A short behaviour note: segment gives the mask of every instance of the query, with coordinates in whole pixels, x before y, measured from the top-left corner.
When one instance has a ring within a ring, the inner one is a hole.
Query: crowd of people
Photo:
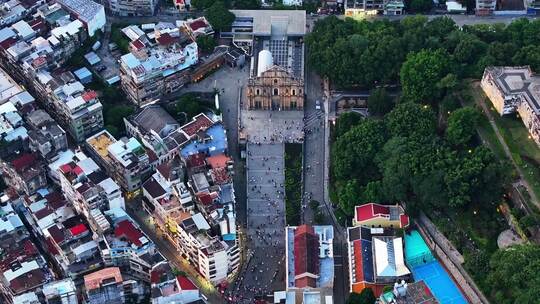
[[[283,285],[284,275],[282,271],[284,253],[285,229],[284,185],[283,156],[278,145],[254,143],[247,152],[248,157],[247,194],[248,203],[247,208],[248,219],[247,228],[247,247],[252,249],[245,257],[244,264],[234,287],[230,292],[234,303],[252,303],[258,297],[263,297],[272,293],[276,286]]]

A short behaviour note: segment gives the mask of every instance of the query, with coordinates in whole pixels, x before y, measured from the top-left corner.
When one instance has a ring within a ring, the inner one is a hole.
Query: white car
[[[319,100],[316,100],[316,110],[321,110],[320,100],[319,102]]]

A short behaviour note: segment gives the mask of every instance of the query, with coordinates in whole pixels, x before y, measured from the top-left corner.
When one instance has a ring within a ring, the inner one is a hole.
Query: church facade
[[[304,84],[303,80],[295,78],[284,68],[275,65],[263,72],[258,76],[250,78],[246,90],[246,106],[248,110],[303,110],[304,104]]]

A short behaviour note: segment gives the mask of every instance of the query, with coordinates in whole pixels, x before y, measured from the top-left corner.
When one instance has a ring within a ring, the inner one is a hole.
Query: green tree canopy
[[[515,65],[530,65],[532,69],[536,71],[540,71],[540,49],[536,46],[530,45],[524,47],[517,51],[517,52],[512,59]]]
[[[391,111],[394,106],[394,102],[392,97],[388,94],[384,88],[378,88],[371,91],[370,95],[367,101],[368,107],[371,114],[379,115],[383,115]]]
[[[421,12],[425,12],[429,11],[432,7],[433,6],[433,2],[430,0],[410,0],[409,2],[408,9],[412,10],[413,12],[417,12],[417,13]]]
[[[422,105],[410,102],[406,102],[398,105],[389,113],[385,116],[385,122],[387,129],[391,136],[410,137],[417,137],[425,138],[434,134],[436,130],[435,116],[430,107],[426,105]]]
[[[259,9],[261,6],[261,2],[258,0],[235,0],[234,3],[234,7],[237,9]]]
[[[192,6],[198,10],[204,10],[210,7],[215,2],[212,0],[192,0],[191,3]]]
[[[381,121],[366,119],[341,136],[337,138],[332,148],[334,152],[332,158],[333,166],[333,174],[339,179],[347,179],[351,177],[356,177],[362,182],[369,180],[371,176],[376,175],[377,168],[373,163],[373,159],[384,144],[386,140],[386,133],[384,125]]]
[[[209,7],[205,11],[205,15],[207,19],[212,26],[215,31],[221,31],[230,27],[235,18],[234,14],[230,12],[222,1],[216,1]]]
[[[449,56],[442,48],[434,51],[430,50],[423,50],[417,53],[410,54],[401,68],[400,75],[403,93],[403,100],[421,103],[435,103],[439,98],[441,92],[437,85],[440,80],[450,72],[450,65]]]
[[[200,49],[205,53],[212,53],[214,49],[216,46],[216,42],[213,36],[199,36],[196,40],[197,45],[199,49]]]
[[[540,271],[540,247],[537,245],[528,244],[526,245],[519,245],[513,246],[505,250],[499,250],[491,257],[488,277],[488,281],[492,288],[493,294],[494,302],[503,304],[520,303],[537,303],[540,296],[540,276],[537,275]]]
[[[476,133],[476,128],[480,119],[480,115],[477,110],[471,107],[465,107],[455,111],[451,113],[448,119],[448,125],[446,131],[446,138],[449,143],[456,146],[463,146],[469,144],[471,140]]]
[[[477,148],[470,150],[461,156],[454,152],[450,154],[446,159],[447,169],[446,168],[445,182],[447,186],[450,206],[455,208],[465,206],[471,203],[475,203],[481,207],[490,206],[495,206],[503,192],[507,177],[503,169],[503,165],[498,161],[493,153],[487,148],[482,145]]]
[[[362,190],[360,186],[356,180],[353,179],[348,181],[345,185],[340,188],[338,195],[339,204],[342,210],[347,214],[354,214],[354,207],[361,204],[366,203],[359,200],[362,195]]]
[[[338,137],[344,134],[357,124],[359,124],[362,119],[361,115],[355,112],[346,112],[342,114],[341,114],[336,121],[335,127],[333,131],[334,137]]]
[[[350,294],[348,300],[347,298],[346,304],[371,304],[375,303],[376,299],[374,294],[371,288],[364,288],[361,292],[360,294],[354,292]]]

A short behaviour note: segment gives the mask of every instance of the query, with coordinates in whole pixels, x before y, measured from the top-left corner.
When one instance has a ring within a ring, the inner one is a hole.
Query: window
[[[273,93],[274,96],[280,95],[277,93],[279,93],[277,88],[274,88]]]
[[[276,79],[274,79],[274,84],[277,84],[278,82],[278,80]]]
[[[260,95],[260,91],[258,88],[256,91],[256,95]]]
[[[295,96],[296,95],[296,91],[294,88],[292,91],[292,95]]]

